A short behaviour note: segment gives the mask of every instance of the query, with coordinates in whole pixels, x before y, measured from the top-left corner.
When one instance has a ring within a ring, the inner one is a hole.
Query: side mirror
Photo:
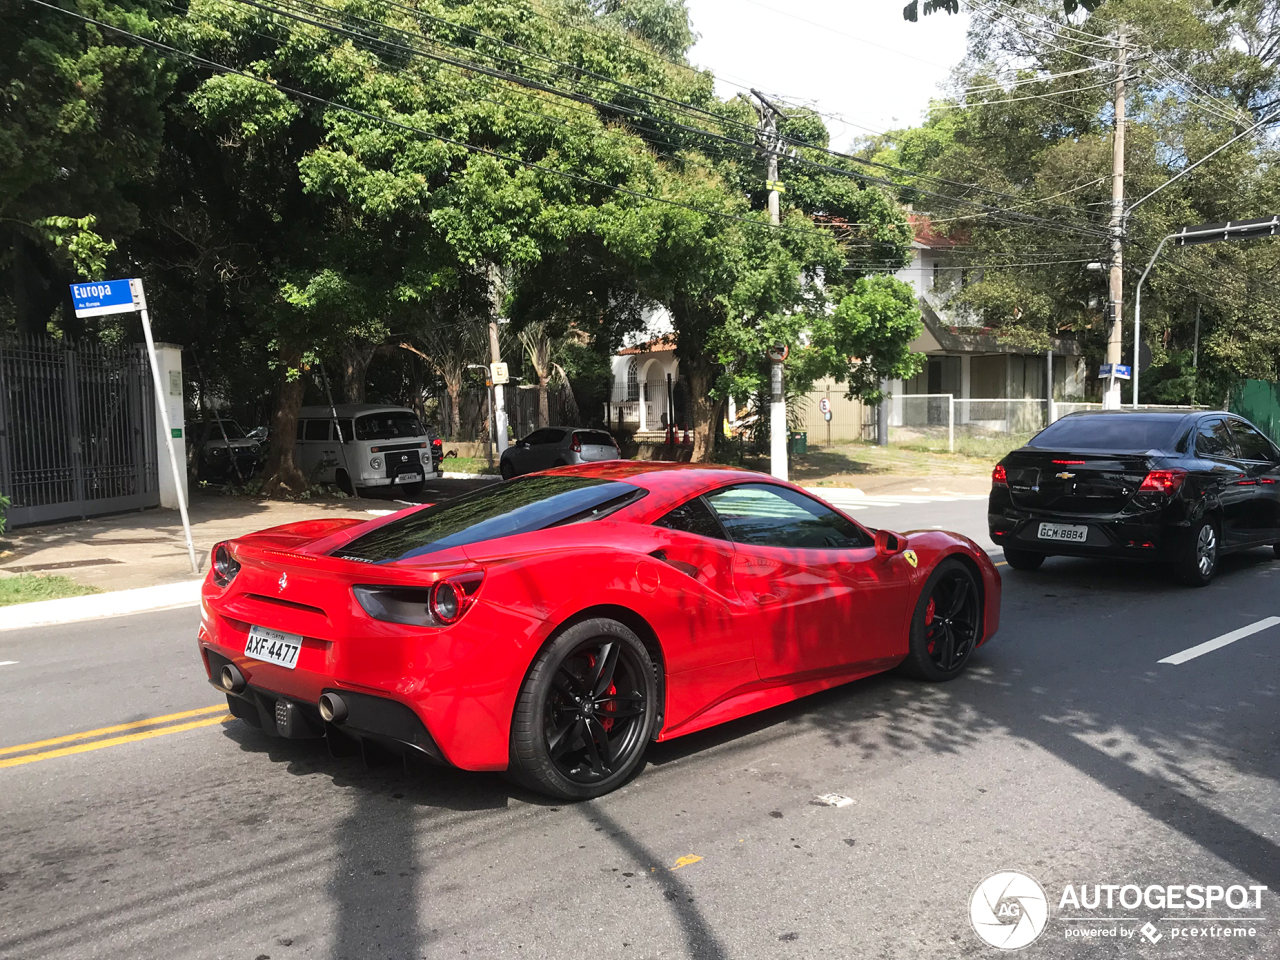
[[[894,556],[903,553],[906,548],[906,541],[902,536],[884,529],[878,529],[875,535],[875,548],[878,555],[885,558]]]

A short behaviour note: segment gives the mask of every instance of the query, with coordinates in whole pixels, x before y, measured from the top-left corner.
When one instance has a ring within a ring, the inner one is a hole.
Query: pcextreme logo
[[[990,875],[976,886],[971,896],[969,908],[971,923],[977,935],[990,945],[1005,950],[1015,950],[1028,946],[1042,934],[1048,921],[1048,902],[1043,889],[1036,880],[1023,873],[1015,871],[1001,871]]]
[[[1253,939],[1259,936],[1259,924],[1265,922],[1263,903],[1264,885],[1223,885],[1211,883],[1149,884],[1065,884],[1058,899],[1056,923],[1061,924],[1061,936],[1070,941],[1099,942],[1107,939],[1139,941],[1151,945],[1194,939]],[[1050,920],[1050,902],[1042,886],[1026,873],[1004,869],[985,878],[974,888],[968,905],[973,930],[987,945],[1003,950],[1016,950],[1032,944],[1043,934]]]

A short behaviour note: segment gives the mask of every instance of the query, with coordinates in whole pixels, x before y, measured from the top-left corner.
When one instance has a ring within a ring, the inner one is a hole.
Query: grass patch
[[[472,458],[450,457],[442,461],[441,470],[445,472],[453,472],[483,475],[495,475],[499,473],[497,465],[491,467],[487,458]]]
[[[100,588],[82,585],[65,576],[26,573],[10,577],[0,578],[0,606],[100,593]]]

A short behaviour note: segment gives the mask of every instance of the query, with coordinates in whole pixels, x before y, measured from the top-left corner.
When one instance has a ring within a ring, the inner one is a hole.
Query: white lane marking
[[[1280,624],[1280,617],[1272,616],[1179,652],[1158,661],[1159,663],[1179,665],[1249,636]]]
[[[190,580],[181,582],[82,596],[17,604],[0,608],[0,631],[100,619],[107,617],[199,605],[202,580]]]
[[[389,515],[399,511],[384,509],[367,509],[365,513],[378,517]]]
[[[19,662],[17,661],[0,661],[0,666],[15,665]]]

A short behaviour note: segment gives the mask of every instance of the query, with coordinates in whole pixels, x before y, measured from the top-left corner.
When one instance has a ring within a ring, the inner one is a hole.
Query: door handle
[[[761,594],[756,596],[757,602],[761,605],[767,605],[777,603],[779,602],[779,598],[775,595],[769,594]]]

